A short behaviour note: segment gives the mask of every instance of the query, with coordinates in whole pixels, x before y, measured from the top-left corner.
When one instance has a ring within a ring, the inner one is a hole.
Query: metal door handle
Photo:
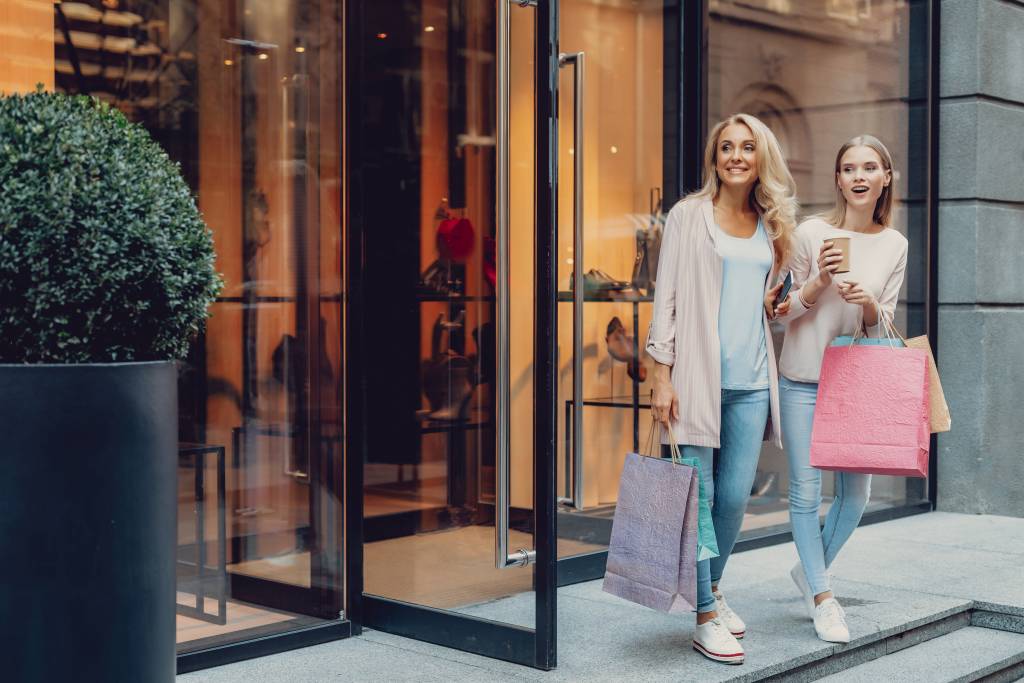
[[[496,75],[497,88],[496,201],[496,313],[497,317],[496,430],[495,557],[495,566],[500,569],[517,566],[525,566],[535,561],[537,551],[523,548],[509,554],[510,502],[510,335],[509,204],[509,163],[510,125],[509,104],[510,36],[510,3],[525,7],[531,4],[513,0],[498,0]]]
[[[573,319],[573,361],[572,472],[566,471],[566,497],[558,499],[560,503],[568,504],[579,510],[583,509],[584,475],[582,458],[583,424],[583,305],[585,296],[583,280],[584,236],[584,121],[583,116],[584,104],[585,57],[584,52],[559,54],[559,67],[564,68],[570,65],[574,67],[574,120],[573,143],[574,168],[573,189],[573,297],[572,301]]]

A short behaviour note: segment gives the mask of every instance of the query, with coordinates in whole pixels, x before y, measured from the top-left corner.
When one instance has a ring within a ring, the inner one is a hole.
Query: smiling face
[[[716,148],[716,170],[722,184],[739,188],[752,186],[758,178],[757,163],[757,146],[752,131],[745,124],[735,123],[724,128],[719,135]]]
[[[891,182],[891,171],[886,169],[878,152],[868,146],[858,145],[850,148],[842,155],[836,175],[837,184],[849,208],[861,208],[873,211],[883,191]]]

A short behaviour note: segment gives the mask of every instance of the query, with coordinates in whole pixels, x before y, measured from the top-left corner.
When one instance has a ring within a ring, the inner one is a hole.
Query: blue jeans
[[[818,385],[813,383],[796,382],[780,377],[781,425],[784,444],[789,464],[789,504],[792,533],[806,577],[814,595],[830,590],[826,571],[859,523],[870,496],[871,475],[837,472],[835,476],[836,496],[826,518],[823,531],[819,525],[822,472],[810,466],[810,442]]]
[[[712,448],[682,445],[682,457],[697,457],[701,464],[701,475],[712,510],[712,516],[720,556],[697,563],[697,612],[710,612],[716,608],[711,586],[719,583],[740,530],[756,473],[761,446],[769,411],[769,389],[741,390],[723,389],[719,456],[716,470]]]

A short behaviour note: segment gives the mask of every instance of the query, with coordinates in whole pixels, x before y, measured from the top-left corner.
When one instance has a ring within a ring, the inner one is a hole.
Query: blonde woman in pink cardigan
[[[822,472],[810,466],[810,440],[820,369],[825,349],[836,336],[853,334],[862,325],[869,336],[879,336],[879,314],[892,320],[907,264],[908,242],[903,235],[890,227],[894,193],[891,154],[879,139],[863,134],[842,145],[835,158],[836,205],[830,213],[808,219],[795,230],[791,266],[795,290],[774,311],[766,299],[766,309],[786,323],[786,333],[780,360],[781,410],[785,449],[789,463],[789,502],[792,531],[800,560],[790,573],[801,592],[818,637],[829,642],[849,643],[850,635],[842,607],[833,596],[826,571],[857,526],[870,496],[870,474],[836,473],[835,494],[823,530],[819,525]],[[850,273],[836,274],[843,256],[832,239],[848,238],[851,258]]]
[[[788,257],[796,210],[794,183],[774,134],[758,119],[747,114],[737,114],[717,124],[710,133],[705,153],[705,181],[702,189],[679,202],[668,214],[659,264],[654,310],[646,347],[655,364],[651,402],[654,419],[666,427],[687,456],[700,459],[701,476],[712,503],[712,516],[721,556],[698,563],[697,620],[693,648],[713,661],[741,664],[746,656],[738,640],[746,634],[746,624],[729,606],[717,587],[740,529],[754,479],[762,441],[767,435],[780,444],[778,381],[770,329],[762,299],[779,291],[768,286]],[[717,471],[713,469],[715,448],[721,449]]]

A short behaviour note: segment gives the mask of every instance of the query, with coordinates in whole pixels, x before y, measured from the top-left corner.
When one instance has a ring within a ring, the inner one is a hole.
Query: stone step
[[[931,683],[957,683],[983,680],[987,682],[1015,681],[1024,676],[1024,635],[1005,631],[969,626],[864,663],[820,679],[829,683],[895,683],[927,681]]]
[[[914,593],[862,583],[836,580],[835,589],[846,610],[853,642],[843,646],[819,641],[796,588],[788,577],[753,582],[756,567],[748,575],[737,566],[734,588],[727,589],[730,605],[745,619],[749,633],[742,643],[748,657],[742,666],[728,666],[703,658],[691,649],[693,615],[664,615],[603,593],[600,580],[559,588],[559,668],[535,677],[551,683],[558,681],[683,681],[748,683],[761,680],[812,681],[971,625],[971,600]],[[464,609],[472,615],[503,622],[532,624],[535,597],[528,593]],[[502,672],[534,679],[533,673],[519,667]]]

